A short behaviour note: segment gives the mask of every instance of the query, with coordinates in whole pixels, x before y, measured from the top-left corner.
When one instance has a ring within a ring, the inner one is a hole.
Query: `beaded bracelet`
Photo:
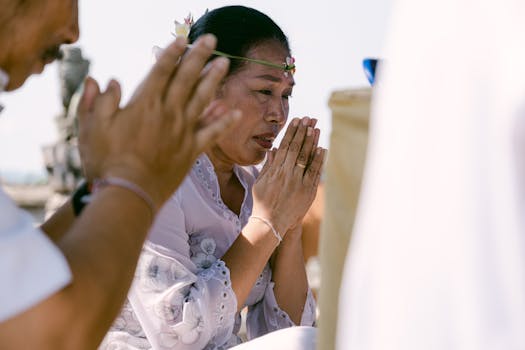
[[[105,187],[110,186],[115,186],[129,190],[140,198],[146,203],[150,210],[153,218],[155,215],[155,205],[153,201],[149,195],[140,187],[134,183],[128,180],[122,178],[116,177],[108,177],[94,180],[93,188],[93,192],[95,193]]]
[[[282,237],[279,233],[267,219],[257,216],[250,216],[249,219],[256,219],[266,224],[271,230],[274,235],[277,238],[278,242],[278,246],[282,241]]]

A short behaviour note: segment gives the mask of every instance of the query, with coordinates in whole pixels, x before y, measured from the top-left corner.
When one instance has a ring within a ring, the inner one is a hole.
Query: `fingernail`
[[[323,149],[320,147],[318,147],[316,151],[317,155],[320,155],[322,153]]]
[[[308,125],[310,121],[309,122],[309,118],[303,118],[302,123],[305,127],[306,126]]]
[[[295,118],[294,118],[292,122],[292,126],[297,127],[299,124],[299,119]]]
[[[308,127],[307,130],[307,136],[311,136],[313,132],[313,129],[310,127]]]
[[[214,49],[216,45],[217,40],[215,36],[211,34],[207,34],[205,35],[204,35],[202,40],[203,40],[204,45],[209,48]]]
[[[228,59],[224,57],[220,57],[216,59],[215,60],[215,64],[217,68],[221,69],[225,69],[228,67],[229,63],[229,59]]]
[[[111,79],[108,84],[107,86],[107,90],[111,89],[115,89],[117,84],[116,80],[112,79]]]

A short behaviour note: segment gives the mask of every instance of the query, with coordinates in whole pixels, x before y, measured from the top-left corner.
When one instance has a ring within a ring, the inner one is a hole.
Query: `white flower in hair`
[[[181,23],[176,20],[174,21],[175,23],[175,33],[172,33],[176,36],[182,36],[187,37],[192,26],[194,22],[193,17],[190,12],[187,17],[184,19],[183,23]]]

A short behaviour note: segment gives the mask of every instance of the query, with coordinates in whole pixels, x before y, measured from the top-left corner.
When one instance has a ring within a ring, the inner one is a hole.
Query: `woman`
[[[208,12],[192,26],[189,35],[190,43],[204,33],[213,33],[218,39],[217,50],[232,57],[229,72],[210,108],[221,108],[222,104],[238,109],[244,114],[237,128],[224,136],[210,149],[199,157],[183,184],[161,210],[151,231],[136,273],[136,279],[129,296],[129,302],[104,344],[109,348],[118,348],[119,343],[146,349],[227,349],[242,342],[238,334],[241,323],[240,310],[247,306],[247,338],[252,339],[273,331],[296,325],[313,326],[315,319],[315,303],[307,284],[301,245],[301,222],[315,195],[325,151],[317,147],[319,132],[313,119],[292,120],[278,150],[271,150],[273,141],[286,122],[288,115],[288,101],[292,93],[294,83],[292,67],[281,64],[289,61],[290,51],[286,36],[270,18],[256,10],[239,6],[228,6]],[[262,162],[268,153],[268,160],[259,175],[254,165]]]

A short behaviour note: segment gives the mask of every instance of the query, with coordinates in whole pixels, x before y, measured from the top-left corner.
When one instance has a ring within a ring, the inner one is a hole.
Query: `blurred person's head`
[[[46,65],[60,56],[59,46],[62,44],[75,42],[79,37],[78,16],[78,0],[0,0],[0,68],[10,77],[6,90],[13,90],[21,86],[30,75],[41,73]]]
[[[229,71],[216,97],[215,102],[220,102],[242,111],[243,117],[238,126],[223,136],[211,151],[217,157],[228,163],[244,165],[257,164],[263,160],[267,151],[271,149],[275,138],[287,121],[289,110],[289,101],[295,83],[293,76],[283,69],[283,65],[291,55],[288,39],[281,29],[271,18],[257,10],[241,6],[227,6],[210,11],[197,20],[189,32],[189,43],[193,42],[200,36],[206,33],[213,33],[217,38],[217,50],[230,55],[272,63],[276,66],[270,66],[243,59],[231,59]]]

